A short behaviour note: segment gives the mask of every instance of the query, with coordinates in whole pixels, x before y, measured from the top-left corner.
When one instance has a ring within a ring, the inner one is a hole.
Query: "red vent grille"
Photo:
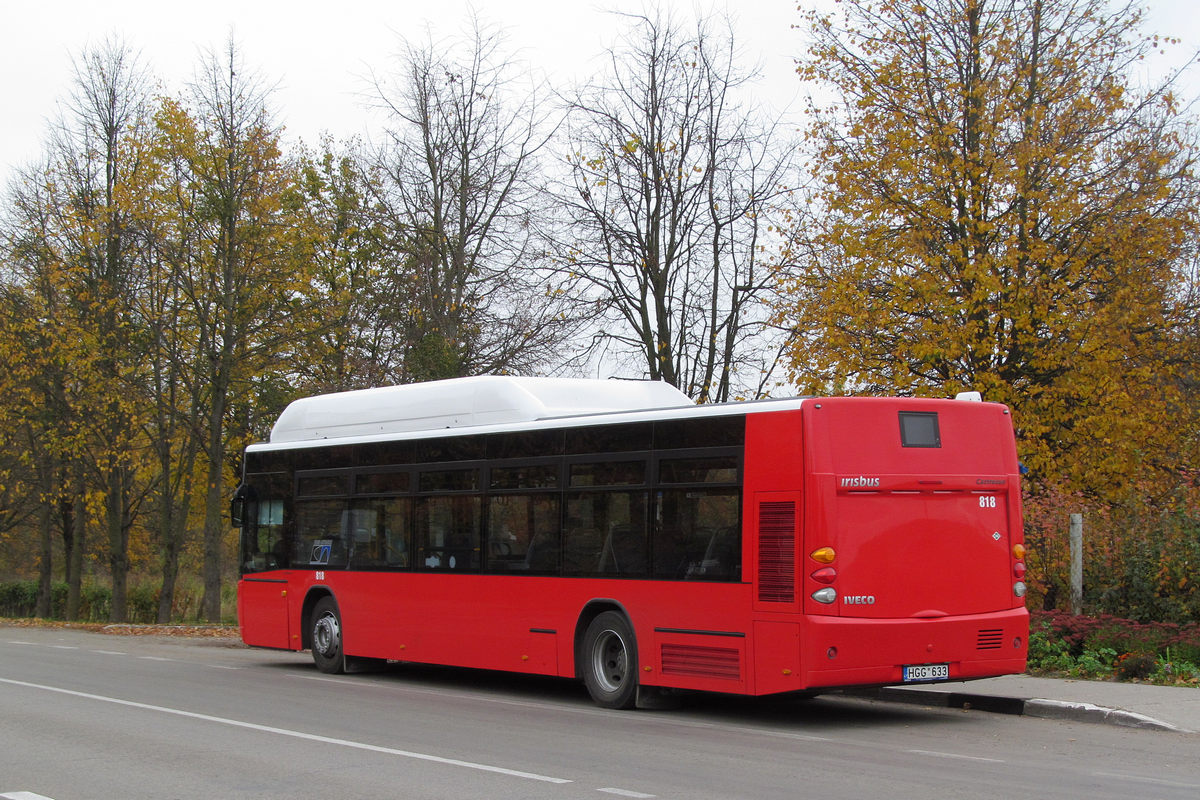
[[[662,675],[680,675],[735,680],[741,679],[739,653],[738,649],[675,644],[662,644],[661,649]]]
[[[795,598],[796,506],[794,501],[782,502],[763,502],[759,504],[758,559],[758,600],[768,602],[793,602]]]
[[[979,629],[977,639],[977,650],[991,650],[1002,648],[1003,629]]]

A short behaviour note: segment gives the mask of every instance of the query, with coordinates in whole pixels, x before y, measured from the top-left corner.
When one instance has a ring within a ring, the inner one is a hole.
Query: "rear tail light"
[[[831,586],[827,586],[812,593],[811,597],[820,604],[831,605],[837,601],[837,591]],[[822,564],[832,564],[837,555],[831,546],[823,546],[810,553],[810,557],[815,561]],[[836,570],[831,566],[827,566],[818,569],[811,573],[811,578],[819,583],[832,584],[838,576]]]
[[[814,571],[810,576],[819,583],[830,584],[836,579],[837,574],[835,569],[831,567],[825,567]]]
[[[1013,590],[1015,598],[1024,598],[1028,589],[1023,579],[1028,571],[1024,560],[1027,551],[1023,543],[1017,543],[1012,546],[1012,555],[1016,559],[1013,565],[1013,576],[1017,579],[1013,585]]]
[[[818,602],[824,604],[831,604],[835,602],[837,597],[837,591],[831,587],[826,587],[812,593],[812,598]]]
[[[812,559],[820,563],[828,564],[834,562],[836,555],[832,547],[825,546],[817,549],[809,555]]]

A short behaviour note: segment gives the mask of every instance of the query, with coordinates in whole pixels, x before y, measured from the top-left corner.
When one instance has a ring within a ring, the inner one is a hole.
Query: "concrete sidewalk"
[[[1191,733],[1200,732],[1200,688],[1158,686],[1145,684],[1031,677],[1022,674],[974,681],[887,687],[860,693],[888,701],[977,709],[1004,713]]]

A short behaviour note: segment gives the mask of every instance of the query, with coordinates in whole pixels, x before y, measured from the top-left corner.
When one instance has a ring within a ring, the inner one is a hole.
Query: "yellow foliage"
[[[1121,68],[1136,47],[1137,15],[1108,15],[1101,0],[1078,3],[1054,1],[1006,5],[940,0],[925,2],[845,2],[845,23],[809,14],[814,43],[799,75],[832,91],[837,100],[814,116],[807,135],[817,148],[812,162],[819,209],[788,232],[777,321],[798,333],[788,354],[793,380],[810,393],[874,391],[945,395],[969,388],[1013,407],[1024,459],[1036,475],[1062,477],[1096,492],[1120,493],[1131,470],[1167,470],[1189,459],[1196,432],[1195,405],[1190,396],[1195,359],[1190,258],[1196,245],[1198,188],[1190,167],[1197,154],[1189,122],[1130,86]]]

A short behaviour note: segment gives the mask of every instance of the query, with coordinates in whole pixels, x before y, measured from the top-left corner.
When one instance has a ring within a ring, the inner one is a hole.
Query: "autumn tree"
[[[849,0],[836,15],[808,14],[812,43],[799,73],[815,89],[809,138],[818,190],[811,215],[792,220],[780,319],[799,333],[788,354],[789,372],[803,390],[951,395],[967,388],[1013,406],[1023,458],[1037,480],[1061,480],[1100,494],[1130,486],[1129,474],[1180,466],[1180,446],[1195,430],[1194,405],[1184,394],[1195,360],[1180,348],[1195,310],[1188,288],[1196,241],[1195,133],[1173,96],[1171,79],[1142,89],[1133,82],[1133,69],[1157,44],[1139,33],[1142,15],[1131,6],[1114,9],[1101,0]]]
[[[568,322],[555,292],[547,291],[539,265],[545,250],[536,236],[544,208],[536,159],[549,134],[535,86],[521,87],[518,65],[503,53],[503,37],[474,19],[468,35],[455,43],[406,44],[393,72],[376,80],[377,101],[386,114],[385,142],[375,157],[372,204],[387,252],[390,301],[405,305],[404,380],[421,380],[497,372],[524,372],[555,359]],[[396,254],[404,256],[403,272],[396,269]]]
[[[164,137],[164,156],[173,166],[167,191],[174,199],[175,226],[188,234],[179,242],[186,246],[166,251],[172,262],[181,302],[186,305],[188,342],[177,349],[187,360],[179,378],[195,408],[194,420],[206,479],[203,491],[203,615],[210,621],[219,621],[229,485],[233,482],[231,455],[237,453],[249,435],[246,419],[234,413],[239,404],[254,411],[259,405],[247,399],[256,387],[256,376],[274,371],[286,375],[288,369],[276,360],[289,338],[289,321],[295,311],[302,317],[306,271],[298,260],[291,205],[296,175],[282,157],[279,128],[271,115],[266,84],[246,64],[232,39],[222,50],[207,56],[185,101],[159,118]]]
[[[0,349],[7,367],[0,374],[0,518],[0,538],[10,555],[30,551],[19,547],[19,542],[31,529],[36,531],[36,561],[38,578],[37,615],[49,617],[56,534],[63,535],[64,542],[70,542],[74,527],[62,528],[56,514],[82,500],[63,482],[70,448],[64,419],[56,417],[62,406],[52,401],[66,395],[58,379],[62,373],[55,361],[55,342],[49,340],[44,307],[35,291],[24,282],[20,230],[6,220],[0,286]]]
[[[408,342],[410,282],[408,248],[389,233],[394,227],[383,219],[374,197],[382,190],[371,182],[378,176],[357,140],[338,144],[326,137],[315,152],[302,147],[298,156],[299,184],[298,218],[306,260],[311,264],[311,309],[306,332],[295,340],[300,350],[293,359],[301,389],[307,394],[349,390],[404,382]]]
[[[137,222],[127,207],[127,187],[143,165],[139,153],[129,146],[135,132],[147,123],[148,81],[132,50],[114,38],[84,52],[75,63],[73,90],[51,132],[44,162],[24,170],[12,194],[12,225],[8,237],[14,269],[12,291],[23,293],[33,314],[29,334],[45,349],[18,359],[45,411],[32,418],[45,422],[45,440],[30,438],[33,451],[50,460],[38,462],[44,502],[70,505],[60,516],[67,541],[70,615],[77,609],[82,538],[87,522],[85,493],[99,492],[112,582],[112,620],[125,621],[129,547],[140,490],[135,486],[143,444],[139,429],[139,326],[128,301],[138,290],[141,277],[135,243]]]
[[[626,39],[607,53],[607,69],[571,95],[565,137],[569,179],[558,195],[567,223],[555,250],[561,270],[574,281],[571,297],[595,319],[594,356],[627,363],[648,378],[670,382],[698,401],[725,401],[739,395],[760,396],[770,381],[776,354],[764,302],[773,278],[762,257],[771,211],[795,180],[778,125],[755,111],[747,94],[756,74],[740,66],[734,33],[714,19],[701,18],[691,30],[666,15],[630,17]]]

